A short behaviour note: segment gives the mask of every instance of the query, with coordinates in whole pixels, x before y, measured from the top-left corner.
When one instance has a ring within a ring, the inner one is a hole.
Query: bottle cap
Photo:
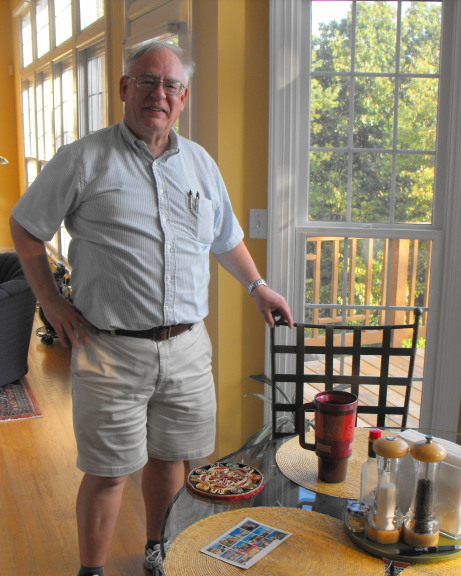
[[[375,428],[373,428],[369,430],[369,439],[374,440],[381,438],[382,434],[382,430]]]
[[[408,452],[409,448],[407,443],[402,439],[397,437],[391,436],[388,436],[377,439],[373,444],[373,448],[376,454],[383,457],[388,458],[401,458],[405,456]]]
[[[428,463],[439,462],[445,459],[447,452],[444,446],[433,440],[432,436],[426,436],[425,440],[415,443],[410,450],[411,455],[417,460]]]

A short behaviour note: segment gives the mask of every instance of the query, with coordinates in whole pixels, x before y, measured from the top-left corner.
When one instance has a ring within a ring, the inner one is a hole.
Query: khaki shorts
[[[215,443],[216,399],[211,367],[211,345],[204,323],[193,324],[192,329],[168,340],[158,342],[150,340],[101,333],[92,337],[92,342],[72,351],[72,359],[74,427],[78,450],[77,466],[83,471],[92,475],[112,477],[129,474],[143,467],[149,456],[168,461],[174,461],[204,458],[213,452]]]

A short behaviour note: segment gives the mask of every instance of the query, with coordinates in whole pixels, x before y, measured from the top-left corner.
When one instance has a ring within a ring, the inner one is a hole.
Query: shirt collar
[[[153,156],[144,141],[136,137],[126,124],[123,119],[120,123],[122,137],[129,146],[136,152],[143,151]],[[172,129],[169,134],[170,146],[159,158],[166,158],[172,155],[179,153],[179,139],[177,133]]]

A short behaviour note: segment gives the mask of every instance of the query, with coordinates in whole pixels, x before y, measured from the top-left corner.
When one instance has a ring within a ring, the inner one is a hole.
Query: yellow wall
[[[13,246],[8,223],[10,212],[19,195],[19,183],[16,120],[16,109],[13,44],[10,5],[4,0],[0,4],[0,38],[2,38],[2,47],[0,54],[0,155],[8,159],[10,164],[0,166],[0,250],[8,250]]]
[[[267,207],[268,91],[268,41],[269,3],[265,0],[194,0],[193,32],[197,70],[192,94],[195,110],[194,139],[203,145],[217,161],[227,185],[234,209],[247,235],[249,209]],[[262,385],[250,379],[249,375],[264,372],[264,322],[244,288],[211,259],[212,281],[210,289],[210,315],[207,322],[213,346],[213,366],[218,396],[218,437],[215,457],[222,457],[239,448],[249,435],[262,426],[263,403],[254,397],[242,398],[249,391],[262,392]],[[109,75],[111,98],[109,102],[110,122],[118,122],[123,111],[118,96],[118,83],[121,72],[123,17],[121,0],[109,0],[108,26],[106,32],[111,53]],[[0,155],[10,155],[14,163],[15,185],[6,213],[19,196],[18,179],[22,180],[21,169],[17,167],[14,110],[13,79],[11,79],[11,96],[5,120],[11,140],[8,152],[0,150]],[[266,240],[247,240],[247,244],[261,272],[265,276]],[[11,13],[1,3],[0,20],[10,30]],[[8,167],[0,167],[0,178]],[[10,0],[13,6],[19,0]]]
[[[269,3],[265,0],[201,0],[195,3],[195,54],[197,63],[196,90],[196,140],[206,147],[218,163],[228,189],[234,208],[247,236],[249,209],[267,207],[268,101],[268,45]],[[218,395],[218,443],[216,455],[222,456],[236,450],[248,436],[262,425],[263,402],[253,397],[242,398],[249,391],[263,392],[262,386],[247,377],[264,371],[264,324],[251,299],[236,281],[215,264],[212,268],[211,303],[212,307],[208,324],[214,346],[214,369]],[[246,242],[261,272],[265,276],[266,252],[266,241],[246,238]]]

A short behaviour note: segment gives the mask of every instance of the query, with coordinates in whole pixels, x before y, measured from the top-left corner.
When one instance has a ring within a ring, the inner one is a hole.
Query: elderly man
[[[168,503],[184,482],[184,460],[202,458],[214,451],[216,401],[211,370],[211,347],[203,321],[208,312],[209,252],[248,289],[265,320],[272,326],[275,310],[292,325],[292,315],[284,298],[266,286],[243,242],[243,232],[233,213],[226,189],[216,164],[200,146],[178,135],[173,128],[185,104],[194,64],[178,47],[153,42],[130,54],[120,84],[120,96],[125,105],[124,119],[118,124],[99,131],[60,149],[14,208],[11,220],[12,235],[28,280],[63,345],[72,347],[73,407],[79,466],[84,475],[76,502],[81,566],[78,576],[102,576],[127,477],[143,467],[142,489],[145,503],[147,537],[145,566],[157,574],[163,574],[159,545],[161,523]],[[63,220],[72,238],[68,254],[72,270],[72,303],[60,297],[48,265],[44,242],[51,239]]]

